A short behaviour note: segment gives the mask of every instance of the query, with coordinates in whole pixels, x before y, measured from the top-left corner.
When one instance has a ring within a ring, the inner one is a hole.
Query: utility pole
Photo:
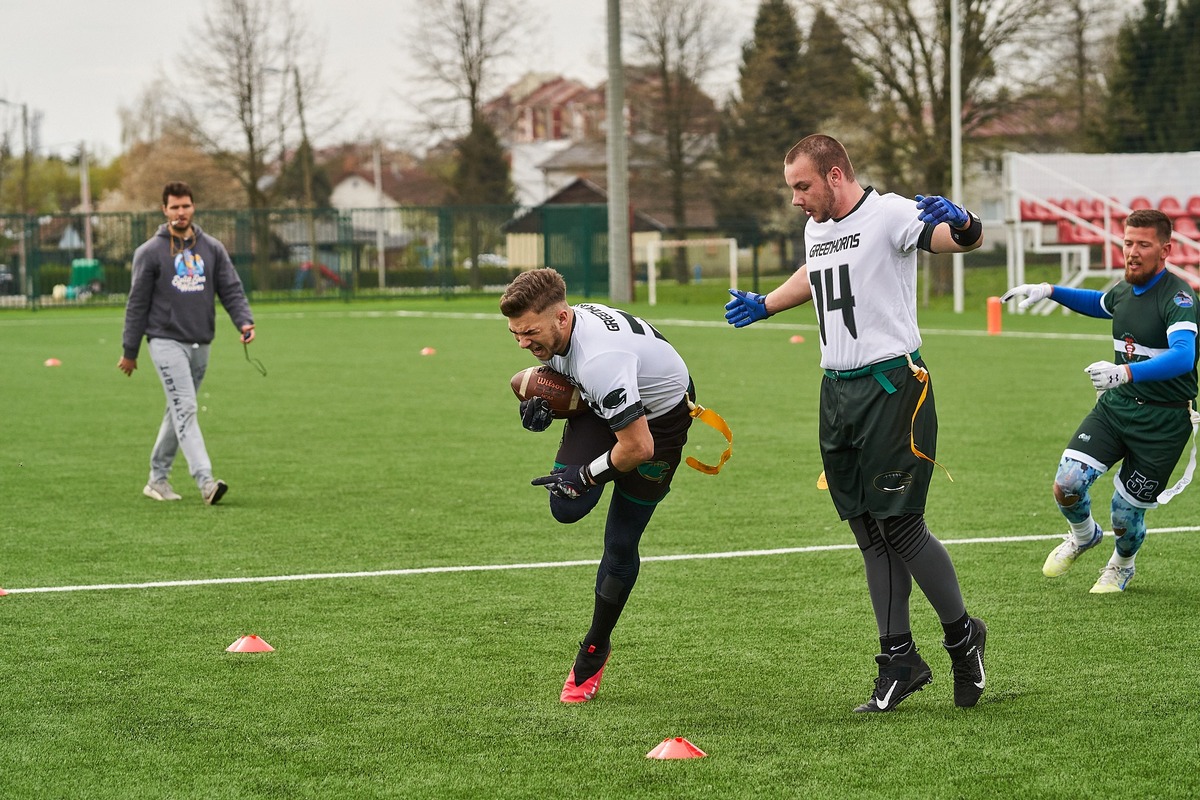
[[[301,149],[304,154],[302,161],[302,170],[305,205],[307,210],[308,236],[310,252],[311,271],[314,279],[314,290],[317,295],[321,295],[321,277],[319,268],[313,190],[313,154],[307,133],[300,79],[299,68],[293,64],[292,69],[298,114],[301,131]]]
[[[382,147],[381,140],[377,137],[374,142],[373,155],[374,185],[376,196],[376,243],[378,274],[378,288],[383,291],[386,287],[385,231],[384,229],[385,213],[383,209],[382,168]]]
[[[624,76],[621,52],[620,0],[607,0],[608,83],[606,92],[607,140],[609,295],[614,302],[629,302],[632,298],[632,291],[627,151],[624,118]]]
[[[85,259],[92,260],[94,255],[92,221],[92,201],[90,189],[89,163],[86,142],[81,142],[80,151],[80,167],[81,201],[84,218],[84,229]]]

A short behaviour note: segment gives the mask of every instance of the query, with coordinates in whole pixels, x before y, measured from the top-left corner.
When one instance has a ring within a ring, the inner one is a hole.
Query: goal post
[[[729,253],[729,270],[730,288],[736,288],[738,272],[738,253],[737,240],[733,238],[709,238],[705,239],[659,240],[650,240],[647,244],[647,275],[648,301],[651,306],[656,305],[657,264],[661,250],[685,246],[699,246],[712,247],[727,245]]]

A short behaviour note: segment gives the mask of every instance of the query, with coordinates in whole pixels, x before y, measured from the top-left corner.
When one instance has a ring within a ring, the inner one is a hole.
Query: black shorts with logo
[[[934,464],[913,454],[912,444],[931,459],[936,458],[937,418],[932,384],[919,381],[906,364],[880,373],[897,390],[890,394],[873,374],[842,381],[823,377],[820,396],[820,445],[827,483],[835,508],[843,520],[869,513],[873,518],[882,519],[924,511]],[[914,420],[921,394],[927,385],[928,392]],[[914,363],[924,366],[919,357]]]
[[[688,401],[686,395],[677,406],[667,413],[647,422],[655,444],[654,453],[650,459],[629,472],[621,474],[613,481],[617,489],[634,501],[649,505],[656,504],[665,497],[680,463],[692,419],[689,412]],[[571,464],[587,464],[614,446],[618,439],[604,420],[590,411],[581,415],[567,420],[556,458],[556,466]]]

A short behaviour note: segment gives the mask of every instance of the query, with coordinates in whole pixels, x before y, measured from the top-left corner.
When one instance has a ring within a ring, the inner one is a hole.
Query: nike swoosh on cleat
[[[986,682],[986,677],[982,660],[982,656],[977,652],[977,658],[980,670],[981,676],[980,680],[974,683],[975,687],[983,690]]]
[[[894,681],[883,698],[877,701],[877,706],[882,710],[886,710],[890,702],[890,698],[897,684]]]

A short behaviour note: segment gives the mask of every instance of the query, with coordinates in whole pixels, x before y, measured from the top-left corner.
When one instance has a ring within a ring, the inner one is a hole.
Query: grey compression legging
[[[864,559],[868,588],[880,636],[910,632],[909,603],[912,583],[914,578],[944,625],[959,618],[966,613],[955,569],[945,548],[928,530],[921,514],[911,514],[880,520],[864,515],[848,520]]]
[[[212,467],[198,422],[198,391],[205,374],[209,358],[210,345],[186,343],[160,338],[149,340],[148,349],[166,395],[166,408],[151,456],[150,481],[167,478],[178,450],[182,449],[191,474],[199,489],[212,479]]]

